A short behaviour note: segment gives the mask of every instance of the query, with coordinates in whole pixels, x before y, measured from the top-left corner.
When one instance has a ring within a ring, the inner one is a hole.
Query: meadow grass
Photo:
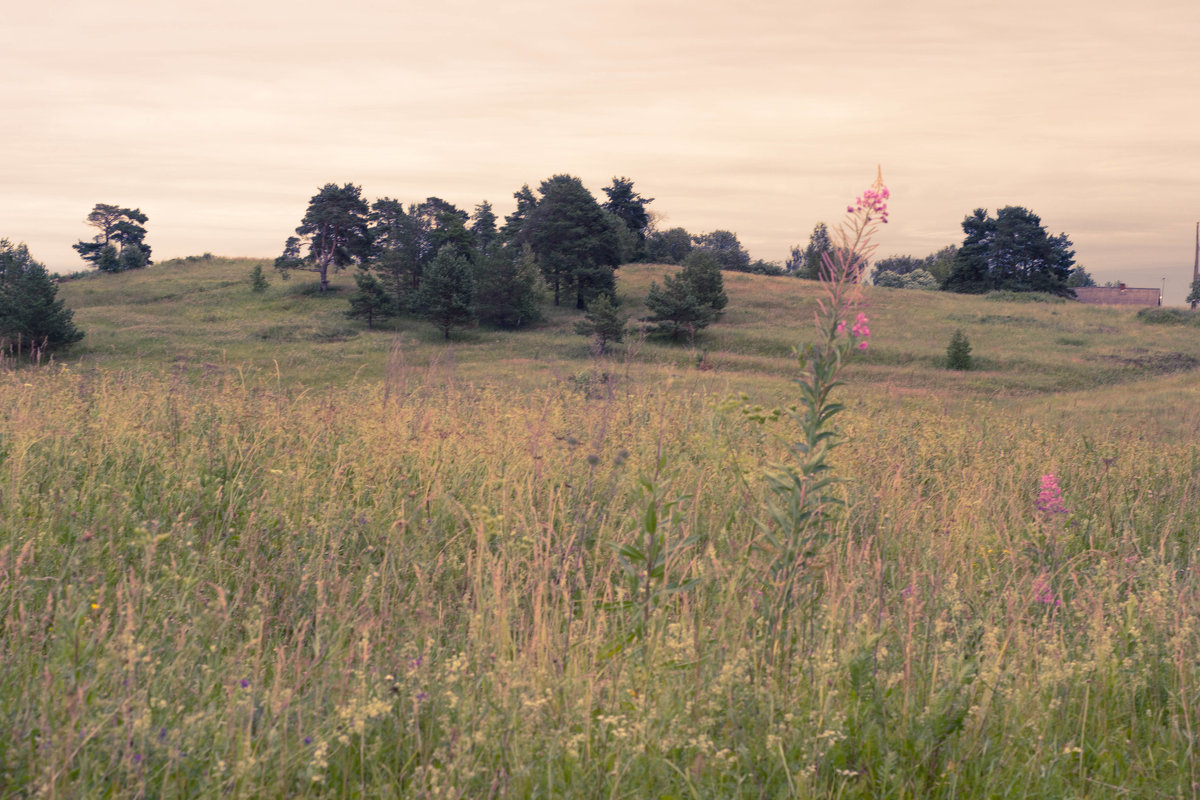
[[[795,402],[789,349],[805,338],[815,307],[815,288],[793,279],[727,275],[730,313],[689,346],[634,339],[608,359],[595,359],[563,310],[529,333],[461,332],[447,349],[433,329],[408,320],[376,333],[343,319],[345,302],[278,281],[260,297],[247,284],[253,261],[214,259],[71,282],[62,288],[89,337],[79,351],[48,365],[0,372],[0,795],[22,797],[1185,797],[1197,795],[1200,456],[1194,367],[1200,343],[1120,310],[870,290],[871,348],[847,367],[836,459],[845,509],[813,569],[812,592],[780,632],[763,617],[765,468],[783,458],[792,430],[768,410]],[[671,551],[661,570],[641,572],[620,550],[654,529]],[[982,368],[958,374],[940,366],[951,332],[965,330]],[[668,266],[623,266],[618,291],[632,304]],[[1054,474],[1068,513],[1038,511],[1039,482]],[[781,661],[774,646],[785,633],[796,651]]]

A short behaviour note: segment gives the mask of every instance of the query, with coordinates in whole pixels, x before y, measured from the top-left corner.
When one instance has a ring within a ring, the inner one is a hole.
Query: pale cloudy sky
[[[1048,0],[813,3],[806,0],[505,0],[326,0],[121,0],[0,0],[0,237],[28,243],[34,256],[58,272],[83,268],[70,244],[93,233],[82,220],[97,201],[143,209],[156,260],[210,251],[221,255],[276,256],[321,184],[354,182],[370,200],[387,195],[411,203],[435,194],[468,209],[486,198],[502,216],[513,209],[512,192],[561,172],[580,176],[598,198],[614,176],[628,176],[668,227],[735,230],[753,257],[781,261],[821,221],[832,223],[881,166],[894,197],[878,255],[927,253],[962,239],[961,220],[975,208],[1020,204],[1038,213],[1051,233],[1067,232],[1082,263],[1099,279],[1166,287],[1168,303],[1181,303],[1190,280],[1200,202],[1200,3],[1195,0]]]

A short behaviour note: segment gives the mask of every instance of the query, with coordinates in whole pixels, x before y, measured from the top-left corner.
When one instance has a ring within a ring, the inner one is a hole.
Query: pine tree
[[[353,263],[359,263],[370,255],[370,239],[368,231],[368,205],[361,195],[361,188],[348,183],[341,187],[329,182],[312,198],[295,236],[287,238],[282,255],[275,260],[275,267],[286,276],[292,270],[312,271],[318,274],[322,293],[327,290],[330,270],[337,271]]]
[[[612,293],[615,287],[613,271],[619,262],[619,239],[604,211],[579,178],[568,175],[557,175],[542,182],[539,188],[541,195],[522,226],[522,238],[532,246],[548,283],[553,290],[554,304],[559,305],[563,294],[574,289],[576,308],[584,309],[587,303],[602,293]]]
[[[91,242],[79,241],[72,246],[81,257],[103,272],[115,272],[143,267],[151,264],[151,248],[143,242],[147,232],[143,226],[149,218],[138,209],[130,209],[108,204],[97,204],[86,218],[86,222],[99,230]]]
[[[43,265],[35,261],[24,244],[14,246],[6,239],[0,239],[0,339],[6,347],[16,351],[32,353],[63,348],[81,340],[84,335],[73,323],[73,314],[57,296],[57,286]]]

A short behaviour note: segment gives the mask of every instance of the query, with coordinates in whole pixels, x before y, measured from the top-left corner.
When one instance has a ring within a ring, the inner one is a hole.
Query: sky
[[[70,244],[95,234],[83,220],[97,202],[142,209],[155,260],[198,254],[275,257],[321,185],[355,183],[369,200],[387,196],[411,203],[436,195],[469,210],[487,199],[501,216],[514,210],[513,192],[557,174],[577,175],[600,200],[614,177],[630,177],[662,227],[735,231],[752,257],[781,262],[823,221],[833,226],[880,169],[891,191],[890,224],[879,234],[877,255],[923,255],[962,241],[961,220],[975,209],[1022,205],[1040,216],[1049,233],[1069,235],[1078,261],[1098,280],[1165,288],[1167,304],[1182,304],[1191,280],[1200,208],[1200,6],[1195,0],[1012,0],[1002,3],[769,0],[436,0],[224,0],[0,1],[0,238],[28,243],[33,257],[60,273],[85,268]]]

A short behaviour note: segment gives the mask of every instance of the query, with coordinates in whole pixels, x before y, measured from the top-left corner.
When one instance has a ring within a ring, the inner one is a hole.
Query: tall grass
[[[249,291],[250,261],[204,259],[63,285],[89,340],[65,362],[0,367],[0,797],[81,797],[1196,797],[1200,456],[1195,369],[1200,345],[1118,310],[955,298],[868,288],[872,345],[846,364],[840,446],[828,456],[842,510],[806,565],[820,596],[781,623],[764,598],[762,533],[773,494],[764,476],[803,435],[804,415],[765,411],[797,403],[790,354],[815,311],[818,286],[792,279],[729,275],[730,313],[699,342],[706,371],[691,351],[638,341],[611,359],[593,358],[563,315],[520,335],[468,331],[448,350],[416,322],[374,335],[347,324],[343,305],[276,283],[261,295]],[[965,375],[944,370],[944,342],[957,327],[969,331],[978,367]],[[632,303],[667,266],[622,267],[619,293]],[[1039,511],[1039,486],[1052,474],[1067,513]]]
[[[849,440],[837,453],[847,511],[821,564],[824,598],[802,622],[802,647],[790,664],[777,664],[748,566],[763,491],[761,467],[784,456],[775,439],[723,408],[738,385],[698,371],[606,378],[588,391],[565,379],[533,391],[465,382],[449,368],[407,369],[395,354],[388,379],[310,391],[215,368],[208,374],[82,371],[55,367],[0,376],[0,659],[4,719],[0,737],[0,793],[19,796],[726,797],[1193,796],[1195,783],[1197,547],[1200,453],[1191,441],[1139,435],[1136,412],[1108,423],[1031,407],[1009,412],[883,388],[858,393],[844,417]],[[657,526],[668,541],[695,541],[670,568],[695,585],[654,607],[655,634],[634,648],[619,547],[638,538],[647,508],[646,480],[671,508]],[[1035,509],[1040,476],[1055,473],[1071,513],[1047,519]]]

